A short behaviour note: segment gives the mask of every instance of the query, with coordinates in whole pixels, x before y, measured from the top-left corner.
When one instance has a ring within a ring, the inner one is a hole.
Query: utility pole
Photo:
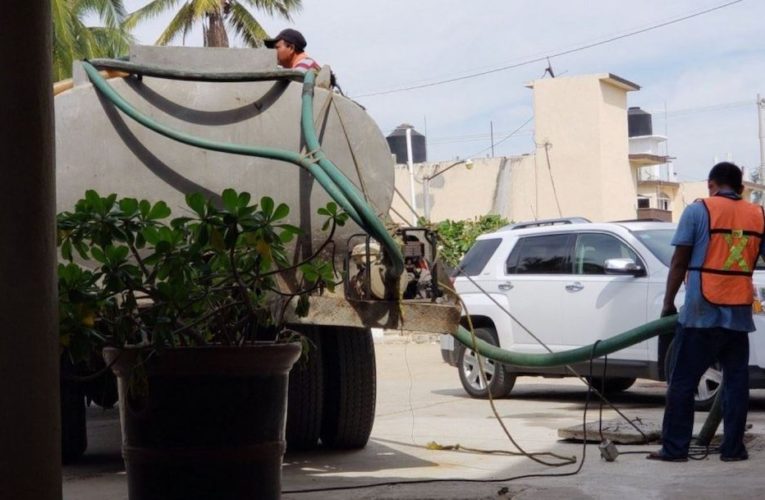
[[[495,155],[494,146],[494,138],[493,121],[490,121],[490,131],[491,151],[491,155],[492,159]]]
[[[417,216],[416,209],[417,211],[415,188],[415,181],[413,161],[412,144],[411,134],[412,128],[408,127],[406,131],[407,162],[408,166],[410,181],[410,201],[412,209],[412,226],[417,226]]]

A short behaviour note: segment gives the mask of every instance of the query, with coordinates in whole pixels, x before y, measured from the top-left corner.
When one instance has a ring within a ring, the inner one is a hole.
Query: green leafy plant
[[[265,197],[252,204],[250,194],[228,189],[222,192],[220,206],[198,194],[189,194],[186,199],[191,215],[169,219],[171,211],[166,203],[117,197],[113,194],[103,197],[94,191],[88,191],[71,212],[60,213],[58,217],[59,248],[63,263],[59,264],[60,323],[62,346],[68,348],[75,361],[87,360],[94,350],[106,345],[121,346],[130,345],[164,347],[219,344],[239,345],[256,340],[276,340],[287,334],[281,317],[288,301],[295,297],[305,297],[316,288],[334,286],[335,275],[332,263],[321,259],[320,254],[331,241],[336,227],[344,224],[348,216],[332,203],[321,209],[329,235],[325,243],[305,261],[294,264],[287,257],[287,245],[301,230],[286,222],[290,207]],[[277,274],[298,270],[300,291],[280,290]]]
[[[463,220],[459,221],[447,220],[437,223],[435,227],[438,233],[441,245],[439,249],[439,256],[447,265],[454,267],[458,265],[461,258],[472,246],[479,235],[493,231],[509,224],[507,220],[497,215],[485,215],[469,220]]]

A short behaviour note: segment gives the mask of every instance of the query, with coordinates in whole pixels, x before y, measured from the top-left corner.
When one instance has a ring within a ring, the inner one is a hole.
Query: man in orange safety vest
[[[765,254],[765,216],[762,207],[742,200],[743,185],[741,169],[732,163],[724,162],[714,166],[708,176],[709,197],[692,203],[683,213],[672,242],[675,247],[667,280],[662,317],[677,313],[674,302],[681,285],[685,279],[685,300],[678,317],[678,323],[670,357],[666,403],[662,429],[662,448],[646,457],[653,460],[674,461],[687,461],[694,420],[694,393],[704,372],[716,361],[721,364],[723,375],[721,391],[724,423],[724,437],[720,449],[720,458],[724,461],[746,460],[749,456],[743,441],[748,409],[749,387],[749,333],[755,330],[752,313],[753,297],[752,275],[759,256]]]

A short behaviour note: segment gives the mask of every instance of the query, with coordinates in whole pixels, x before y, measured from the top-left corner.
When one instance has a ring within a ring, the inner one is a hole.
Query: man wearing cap
[[[311,70],[318,71],[322,68],[314,59],[310,58],[304,50],[307,44],[306,40],[299,31],[292,29],[284,29],[275,37],[264,41],[266,47],[276,49],[278,65],[286,69],[293,69],[305,72]]]
[[[752,274],[759,256],[765,254],[765,216],[762,207],[742,200],[743,185],[741,168],[731,163],[723,162],[712,167],[708,177],[709,197],[694,202],[684,210],[672,242],[675,247],[667,280],[662,317],[678,313],[673,304],[678,290],[685,279],[685,303],[680,312],[669,363],[668,385],[662,431],[662,449],[647,455],[649,459],[678,462],[687,461],[694,420],[694,392],[703,373],[717,360],[722,367],[723,377],[721,390],[724,434],[719,457],[724,461],[744,461],[749,457],[743,440],[747,416],[749,393],[749,332],[755,331],[752,314],[753,294]]]

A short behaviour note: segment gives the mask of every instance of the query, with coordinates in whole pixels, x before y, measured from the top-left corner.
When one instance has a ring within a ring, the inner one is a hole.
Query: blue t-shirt
[[[743,306],[729,307],[712,305],[703,298],[701,291],[699,271],[689,271],[685,288],[686,292],[684,306],[680,309],[678,321],[684,326],[694,328],[707,328],[720,327],[733,330],[750,332],[756,329],[753,322],[751,306]],[[689,267],[701,267],[704,262],[709,241],[709,220],[707,210],[701,201],[697,201],[685,208],[672,241],[673,246],[693,246]],[[760,245],[760,254],[765,255],[765,238]],[[734,199],[740,198],[732,193],[719,193]]]

